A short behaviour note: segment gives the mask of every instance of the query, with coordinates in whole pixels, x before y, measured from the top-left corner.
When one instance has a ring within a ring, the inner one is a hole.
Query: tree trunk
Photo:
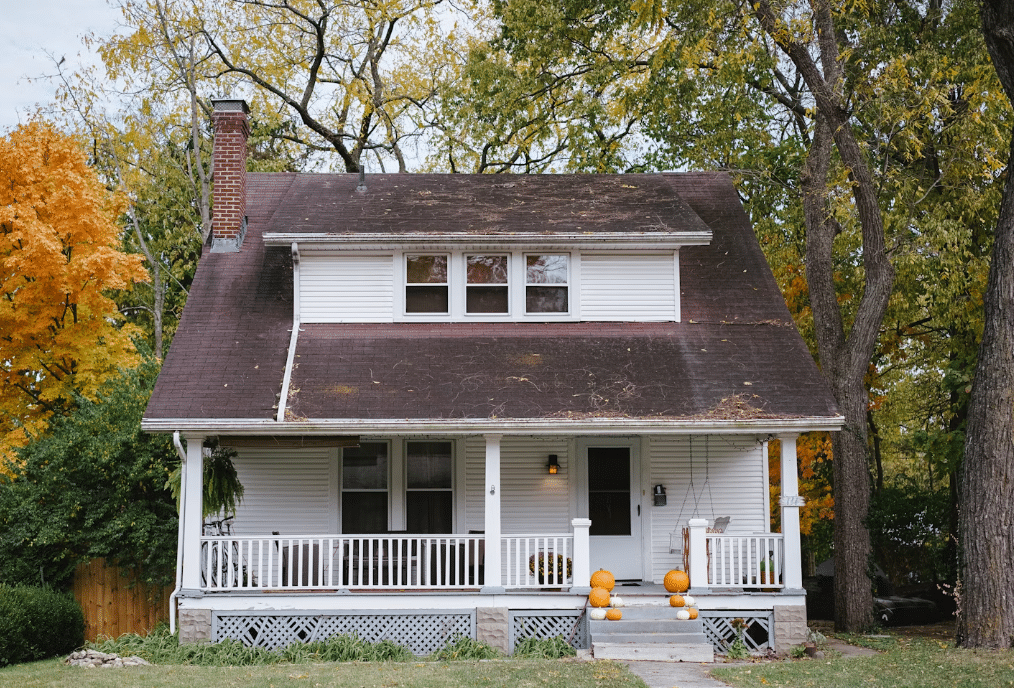
[[[996,229],[985,302],[985,321],[969,407],[959,509],[959,544],[962,551],[957,641],[963,647],[1011,648],[1014,644],[1014,272],[1014,180],[1010,163],[1014,158],[1014,144],[1012,140],[1003,196]],[[1006,0],[982,0],[983,32],[993,63],[1008,98],[1014,103],[1014,7]]]

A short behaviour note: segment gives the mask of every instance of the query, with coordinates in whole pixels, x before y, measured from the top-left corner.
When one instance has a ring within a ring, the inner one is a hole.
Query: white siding
[[[659,437],[650,439],[650,485],[663,484],[667,492],[667,507],[646,507],[651,515],[652,579],[660,583],[667,571],[682,565],[670,551],[670,534],[678,525],[681,529],[691,517],[710,519],[725,516],[732,517],[725,533],[756,533],[769,531],[767,476],[762,447],[757,438],[726,436],[693,436],[691,461],[691,437]],[[691,468],[693,484],[690,488]]]
[[[244,448],[234,460],[239,479],[244,488],[244,498],[238,507],[233,532],[237,535],[270,535],[274,530],[284,535],[337,533],[336,464],[329,449],[289,450]]]
[[[647,255],[581,255],[580,260],[580,316],[583,321],[619,320],[624,321],[673,321],[677,319],[677,301],[676,268],[674,253]]]
[[[302,322],[313,323],[356,322],[392,322],[395,286],[393,256],[304,255],[300,262],[300,306]]]
[[[573,462],[568,454],[568,441],[564,438],[503,437],[501,448],[501,530],[503,534],[518,533],[530,534],[539,533],[554,534],[570,532],[569,480],[573,470]],[[482,437],[472,437],[465,441],[466,481],[466,522],[468,530],[484,530],[485,444]],[[557,454],[561,469],[556,475],[549,475],[547,468],[548,454]]]

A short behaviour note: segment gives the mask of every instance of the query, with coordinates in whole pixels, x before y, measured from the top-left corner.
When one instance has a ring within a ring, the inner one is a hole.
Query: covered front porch
[[[180,589],[188,595],[271,593],[278,595],[378,594],[400,591],[427,593],[567,593],[584,597],[592,569],[608,567],[630,582],[659,583],[670,568],[685,568],[691,577],[692,592],[798,592],[802,589],[795,448],[796,434],[782,434],[782,533],[771,533],[767,511],[767,439],[744,435],[702,441],[700,437],[570,438],[537,439],[488,434],[455,440],[453,485],[446,494],[453,504],[452,532],[417,532],[410,509],[390,508],[380,527],[364,533],[329,531],[319,524],[305,533],[277,526],[267,510],[254,503],[244,515],[245,528],[231,533],[209,531],[201,520],[203,437],[190,437],[185,454]],[[711,508],[731,512],[731,523],[719,533],[714,519],[691,509],[695,478],[720,497]],[[285,485],[272,486],[272,494],[289,514],[301,510],[302,493],[278,493]],[[284,470],[295,471],[300,454],[288,450],[264,463],[292,463]],[[597,452],[627,461],[619,470],[596,462]],[[638,565],[621,571],[615,550]],[[551,527],[516,533],[517,527],[542,523]],[[360,517],[343,516],[343,523],[365,522]],[[405,479],[392,467],[392,484]],[[380,500],[396,502],[386,491]]]

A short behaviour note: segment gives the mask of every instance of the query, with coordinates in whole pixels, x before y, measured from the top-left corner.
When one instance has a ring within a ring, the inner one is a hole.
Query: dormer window
[[[525,255],[526,263],[526,313],[567,313],[569,309],[569,256],[565,254],[548,254],[532,255]]]
[[[466,313],[474,314],[509,313],[509,304],[508,255],[466,255]]]
[[[406,276],[405,309],[407,313],[446,314],[449,308],[448,287],[448,255],[406,255]]]

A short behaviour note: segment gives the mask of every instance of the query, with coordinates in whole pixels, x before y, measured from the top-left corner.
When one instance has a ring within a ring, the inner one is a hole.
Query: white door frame
[[[649,580],[645,575],[645,567],[648,562],[645,553],[644,539],[649,530],[642,485],[643,473],[641,462],[641,443],[638,437],[592,437],[577,439],[577,486],[576,495],[577,517],[582,518],[589,518],[588,488],[589,484],[588,467],[588,449],[592,447],[624,447],[629,450],[631,473],[630,495],[631,503],[631,537],[635,546],[638,560],[633,568],[635,577],[640,580]],[[595,536],[590,536],[593,569],[595,566]],[[621,575],[617,578],[626,577]]]

